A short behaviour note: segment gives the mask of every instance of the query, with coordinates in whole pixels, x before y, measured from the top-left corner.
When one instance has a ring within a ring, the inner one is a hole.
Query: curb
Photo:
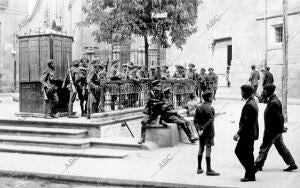
[[[181,183],[161,182],[152,181],[140,180],[130,180],[122,179],[94,177],[79,176],[69,175],[60,175],[54,174],[38,173],[28,172],[10,171],[0,170],[0,175],[3,176],[13,177],[24,178],[37,179],[52,180],[68,182],[79,183],[93,184],[100,185],[126,186],[128,187],[132,186],[137,187],[146,187],[169,188],[222,188],[220,187],[225,188],[225,186],[217,186],[197,185]]]

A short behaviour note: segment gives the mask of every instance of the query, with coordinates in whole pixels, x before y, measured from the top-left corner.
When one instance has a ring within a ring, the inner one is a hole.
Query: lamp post
[[[160,56],[160,51],[161,43],[160,38],[159,36],[157,43],[157,76],[159,80],[161,77],[161,71]],[[163,19],[167,18],[167,12],[163,12],[159,13],[152,13],[152,19],[156,20],[158,22],[161,20],[165,20]]]
[[[17,89],[16,84],[16,51],[14,50],[11,51],[13,57],[14,65],[14,72],[13,77],[14,91],[16,91],[16,87]]]

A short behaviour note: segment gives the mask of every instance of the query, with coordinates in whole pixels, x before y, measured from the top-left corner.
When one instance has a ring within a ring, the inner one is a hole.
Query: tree
[[[148,37],[152,37],[152,40],[165,48],[171,47],[170,41],[180,49],[186,42],[187,38],[197,31],[195,25],[197,18],[197,9],[199,4],[199,0],[87,0],[83,10],[86,15],[86,19],[84,20],[83,24],[87,26],[96,24],[97,28],[93,33],[93,35],[98,42],[105,42],[109,43],[118,42],[122,42],[130,40],[132,34],[143,37],[145,45],[145,65],[148,69],[148,52],[149,44]]]

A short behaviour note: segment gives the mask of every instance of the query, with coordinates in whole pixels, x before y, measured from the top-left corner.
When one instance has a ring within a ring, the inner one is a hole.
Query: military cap
[[[47,59],[47,63],[49,66],[49,64],[54,62],[53,59],[49,59],[48,61]]]
[[[191,68],[194,68],[196,66],[192,63],[191,62],[188,66]]]
[[[98,64],[99,61],[97,60],[92,60],[92,63],[93,65]]]
[[[251,65],[251,68],[254,69],[257,67],[255,65]]]
[[[171,93],[171,89],[172,88],[168,87],[164,89],[164,90],[165,95],[167,93]]]
[[[75,66],[79,65],[79,60],[74,60],[73,59],[72,64]]]
[[[206,71],[206,69],[205,68],[201,68],[201,71]]]
[[[267,69],[265,70],[268,70],[269,72],[270,68],[269,66],[264,67]]]
[[[211,71],[210,70],[214,71],[215,70],[211,67],[207,70]]]

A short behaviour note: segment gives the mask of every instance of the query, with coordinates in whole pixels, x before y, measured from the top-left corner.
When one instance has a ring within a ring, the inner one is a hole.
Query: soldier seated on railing
[[[171,100],[171,88],[166,88],[164,91],[164,102],[162,106],[161,115],[161,120],[162,120],[168,123],[175,123],[179,126],[181,127],[188,137],[189,141],[192,143],[193,143],[198,140],[192,133],[193,132],[189,129],[190,125],[189,126],[190,122],[183,117],[179,115],[177,111],[175,111],[174,107]]]
[[[144,113],[144,117],[141,123],[142,123],[141,134],[141,140],[140,138],[139,144],[141,144],[145,142],[145,137],[147,125],[149,125],[156,120],[157,120],[158,116],[161,115],[161,110],[163,102],[162,98],[162,94],[160,90],[159,91],[160,81],[158,80],[156,80],[151,83],[151,89],[149,93],[149,98],[143,112]]]

